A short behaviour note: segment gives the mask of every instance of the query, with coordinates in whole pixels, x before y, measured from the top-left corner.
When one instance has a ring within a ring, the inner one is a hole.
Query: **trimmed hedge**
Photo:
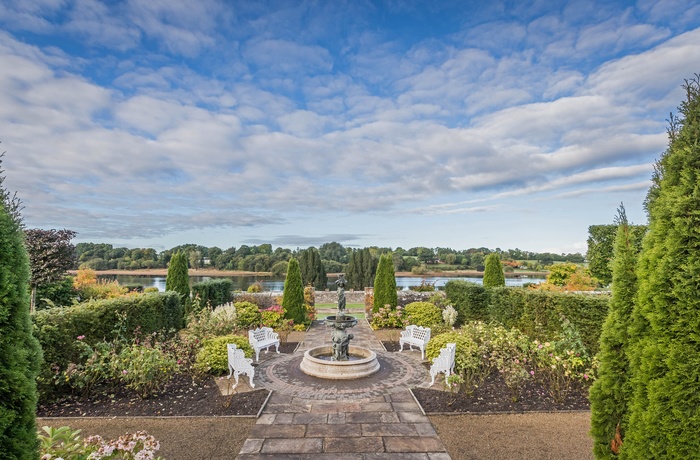
[[[488,308],[489,320],[496,321],[507,328],[515,327],[532,338],[545,340],[562,331],[561,316],[565,316],[578,330],[587,349],[591,355],[597,354],[602,326],[608,312],[610,296],[606,294],[593,295],[546,291],[531,290],[515,287],[493,288],[490,294],[490,300]]]
[[[215,308],[221,305],[231,302],[233,298],[232,294],[233,284],[231,279],[218,279],[214,280],[209,280],[194,284],[191,289],[192,298],[199,296],[202,306],[208,306],[211,308]]]
[[[461,280],[451,280],[446,283],[445,288],[446,295],[448,300],[458,312],[456,325],[460,325],[473,320],[485,321],[489,320],[488,315],[489,291],[482,285]]]
[[[37,312],[32,317],[34,325],[34,336],[38,339],[44,354],[44,363],[39,383],[51,386],[54,373],[51,366],[55,365],[62,371],[68,363],[77,359],[79,354],[76,345],[76,337],[85,336],[84,341],[92,346],[101,341],[117,339],[121,333],[125,338],[132,338],[137,326],[142,334],[147,334],[159,331],[169,332],[179,330],[183,322],[183,313],[179,295],[175,292],[170,292],[135,295],[103,300],[92,300],[72,307],[54,308]]]
[[[566,316],[578,330],[589,353],[593,355],[598,352],[601,329],[608,311],[610,296],[606,294],[595,295],[533,290],[517,287],[504,287],[487,289],[480,285],[459,280],[454,280],[447,283],[445,289],[448,300],[458,312],[457,324],[463,324],[468,321],[477,320],[489,322],[494,321],[509,329],[515,327],[533,339],[550,340],[553,335],[562,332],[561,315]]]

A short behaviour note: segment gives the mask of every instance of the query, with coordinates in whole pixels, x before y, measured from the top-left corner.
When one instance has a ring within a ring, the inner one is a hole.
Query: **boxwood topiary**
[[[404,313],[408,320],[409,324],[412,324],[425,327],[431,327],[437,324],[441,324],[443,321],[441,309],[435,305],[429,302],[415,302],[408,304],[405,308]]]
[[[234,344],[244,351],[246,357],[252,357],[253,350],[246,337],[234,335],[228,335],[205,340],[202,347],[196,357],[195,368],[200,371],[216,375],[220,375],[228,371],[228,359],[227,344]]]

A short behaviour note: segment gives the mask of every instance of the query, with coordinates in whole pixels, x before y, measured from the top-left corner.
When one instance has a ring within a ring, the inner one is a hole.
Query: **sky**
[[[79,233],[73,242],[93,242],[161,250],[188,243],[225,248],[270,243],[275,247],[304,248],[334,241],[349,247],[481,247],[561,253],[585,252],[589,225],[612,223],[621,202],[633,224],[647,223],[643,205],[655,162],[667,148],[666,122],[684,98],[683,82],[700,70],[700,7],[695,0],[585,1],[379,1],[77,0],[0,0],[0,137],[6,188],[20,196],[26,228],[67,228]]]

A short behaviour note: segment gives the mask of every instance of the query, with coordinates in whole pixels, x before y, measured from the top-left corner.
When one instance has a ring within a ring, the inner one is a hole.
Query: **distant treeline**
[[[226,249],[191,244],[181,245],[159,252],[151,248],[130,249],[125,247],[114,248],[112,244],[98,243],[78,243],[75,248],[76,268],[84,267],[98,270],[121,269],[127,270],[136,269],[166,268],[173,254],[180,251],[188,255],[190,269],[213,268],[220,270],[232,270],[268,272],[279,275],[286,273],[287,263],[291,256],[299,259],[305,249],[273,248],[271,244],[263,244],[255,246],[243,245]],[[502,250],[498,247],[494,250],[482,247],[463,250],[456,250],[449,248],[438,248],[416,247],[408,249],[396,248],[368,247],[372,257],[378,259],[381,254],[392,253],[396,271],[415,271],[423,266],[431,266],[430,269],[454,270],[459,269],[482,269],[485,257],[492,252],[498,253],[502,260],[525,261],[522,265],[532,269],[549,265],[555,262],[567,262],[584,263],[584,256],[579,253],[567,254],[538,253],[516,249]],[[326,273],[345,272],[352,253],[361,249],[345,247],[337,242],[322,244],[318,249]]]

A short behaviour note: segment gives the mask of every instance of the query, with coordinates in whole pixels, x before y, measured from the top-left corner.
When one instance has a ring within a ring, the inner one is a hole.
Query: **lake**
[[[444,288],[445,284],[451,280],[461,280],[481,284],[483,278],[473,277],[441,277],[429,276],[425,277],[417,276],[396,276],[397,287],[407,291],[410,286],[418,286],[423,282],[432,284],[438,289]],[[260,281],[265,291],[283,291],[284,277],[277,278],[273,277],[235,276],[227,278],[232,280],[234,290],[245,291],[252,284]],[[142,276],[120,275],[103,275],[98,278],[112,280],[116,279],[121,285],[138,284],[147,287],[155,286],[161,291],[165,291],[166,276]],[[506,278],[506,286],[521,286],[526,283],[539,283],[544,282],[545,278],[526,277],[521,278]],[[218,279],[222,277],[190,276],[190,284],[196,283],[212,279]],[[335,278],[329,278],[328,289],[332,291],[336,291]]]

